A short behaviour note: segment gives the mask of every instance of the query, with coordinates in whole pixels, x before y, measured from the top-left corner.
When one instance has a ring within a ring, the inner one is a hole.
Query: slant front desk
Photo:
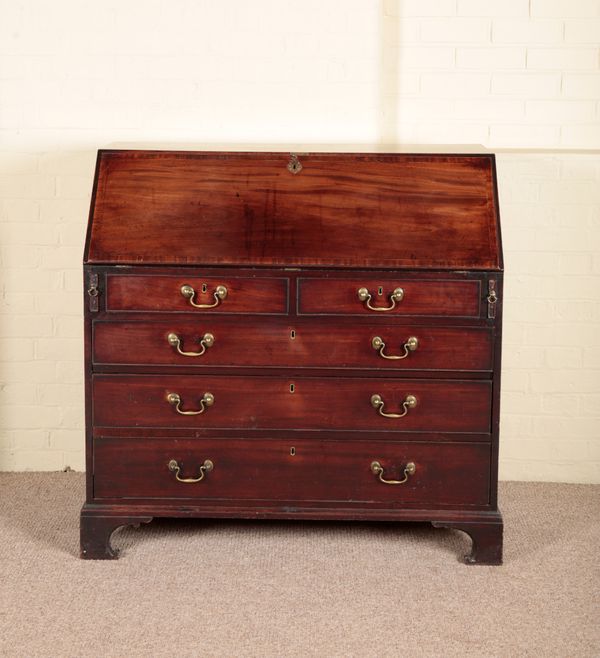
[[[502,520],[496,503],[500,384],[502,262],[494,155],[309,154],[106,150],[99,152],[84,260],[85,287],[87,498],[81,513],[81,555],[85,558],[115,558],[109,537],[119,526],[149,522],[154,517],[219,517],[426,522],[467,532],[474,542],[468,563],[499,564],[502,552]]]

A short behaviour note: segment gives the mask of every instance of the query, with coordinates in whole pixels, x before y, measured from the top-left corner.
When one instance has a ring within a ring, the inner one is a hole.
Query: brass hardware
[[[292,393],[292,395],[295,391],[295,384],[291,383],[289,389],[290,389],[290,393]]]
[[[380,286],[378,288],[378,296],[382,296],[383,294],[383,288],[384,287]]]
[[[412,336],[407,339],[403,346],[405,352],[401,355],[387,355],[383,352],[386,345],[380,336],[375,336],[371,342],[372,347],[379,352],[379,355],[383,358],[391,360],[399,360],[404,359],[412,352],[416,351],[418,347],[418,341],[417,337]]]
[[[303,168],[303,167],[298,158],[297,154],[291,152],[290,159],[288,163],[287,168],[292,174],[296,174],[300,172]]]
[[[181,478],[179,474],[180,474],[181,468],[176,460],[173,459],[169,461],[168,466],[169,470],[175,473],[175,477],[177,481],[184,483],[196,483],[202,481],[205,477],[206,473],[213,470],[214,466],[213,462],[207,459],[199,468],[200,475],[196,478]]]
[[[206,392],[200,401],[200,409],[196,411],[185,411],[180,408],[182,401],[180,395],[177,393],[168,393],[166,397],[168,403],[175,406],[177,412],[182,415],[198,415],[204,413],[207,407],[212,406],[215,400],[213,393]]]
[[[370,466],[371,470],[378,478],[382,483],[392,485],[399,485],[407,482],[408,478],[416,472],[416,466],[414,462],[408,462],[404,470],[404,478],[401,480],[388,480],[383,477],[384,473],[384,469],[379,461],[373,461]]]
[[[99,294],[98,283],[99,279],[98,274],[94,272],[90,272],[88,276],[88,286],[87,293],[89,297],[89,308],[90,312],[98,312],[98,298]]]
[[[290,454],[291,456],[295,456],[296,454],[296,449],[295,447],[291,447],[290,450]]]
[[[218,285],[213,292],[213,296],[215,300],[213,304],[199,304],[194,301],[194,299],[196,292],[192,286],[185,284],[180,289],[181,293],[184,298],[188,299],[191,305],[196,308],[207,309],[213,308],[219,305],[221,301],[226,299],[228,292],[227,288],[223,285]]]
[[[492,319],[496,317],[496,306],[498,299],[496,288],[496,280],[488,280],[488,294],[487,298],[488,308],[488,318]]]
[[[390,295],[390,299],[391,305],[387,307],[372,306],[370,302],[373,297],[366,287],[361,287],[357,292],[359,300],[364,303],[369,310],[376,311],[391,311],[396,307],[396,303],[402,301],[404,294],[403,288],[399,287],[395,288],[393,292]]]
[[[402,404],[403,412],[398,414],[396,413],[387,413],[383,411],[384,406],[384,402],[382,398],[378,393],[371,396],[371,405],[378,411],[380,415],[389,418],[395,418],[393,419],[401,418],[407,415],[409,409],[417,407],[417,398],[413,395],[407,395]]]
[[[295,330],[291,330],[290,333],[290,339],[293,340],[296,338],[296,332]]]
[[[182,341],[177,334],[170,332],[167,337],[167,342],[181,355],[191,357],[201,356],[205,353],[207,348],[209,348],[214,344],[215,338],[213,334],[209,333],[205,333],[199,343],[201,347],[201,351],[195,352],[184,351],[181,349]]]

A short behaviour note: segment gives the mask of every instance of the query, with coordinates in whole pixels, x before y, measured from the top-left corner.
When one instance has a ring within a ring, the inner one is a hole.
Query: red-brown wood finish
[[[490,444],[462,444],[444,445],[417,443],[352,442],[300,440],[282,438],[274,440],[197,440],[100,438],[95,441],[94,492],[96,499],[132,498],[205,499],[222,502],[255,500],[284,501],[291,503],[337,502],[349,506],[378,503],[387,507],[426,506],[487,505],[489,501]],[[402,485],[383,484],[370,468],[373,461],[378,461],[384,469],[384,480],[402,480],[407,463],[415,463],[415,473]],[[208,458],[213,465],[200,482],[182,484],[168,468],[170,460],[176,460],[181,470],[179,478],[199,478],[200,468]]]
[[[259,280],[235,277],[230,273],[220,277],[204,277],[196,272],[189,276],[131,276],[111,275],[107,276],[106,309],[112,311],[139,311],[190,312],[197,316],[225,313],[252,314],[286,314],[288,309],[288,281],[284,278],[263,278]],[[181,288],[188,284],[197,292],[193,300],[196,304],[213,305],[216,301],[214,293],[218,286],[226,286],[227,296],[212,308],[194,308],[188,299],[181,294]]]
[[[328,315],[333,314],[381,316],[445,316],[480,317],[480,282],[476,280],[466,281],[456,281],[440,279],[435,281],[421,280],[404,280],[400,276],[395,278],[370,278],[356,277],[352,279],[299,279],[298,308],[299,315]],[[369,302],[372,307],[386,309],[392,307],[390,296],[396,288],[402,288],[404,296],[391,310],[373,310],[360,300],[357,293],[364,286],[373,297]]]
[[[110,536],[118,526],[145,523],[158,516],[425,521],[466,531],[474,542],[467,564],[499,564],[502,559],[502,520],[497,503],[502,297],[502,258],[494,157],[489,155],[300,154],[298,168],[290,154],[101,151],[98,158],[84,259],[87,496],[81,515],[81,557],[113,560]],[[202,394],[212,392],[215,403],[198,416],[181,416],[165,398],[170,391],[181,395],[181,410],[197,409]],[[216,286],[227,286],[227,296],[212,308],[195,309],[180,292],[186,283],[196,290],[195,301],[212,305]],[[407,395],[415,395],[418,404],[402,418],[383,418],[371,404],[371,395],[380,394],[386,413],[401,413]],[[208,332],[215,337],[203,356],[185,357],[167,339],[168,333],[178,334],[182,351],[199,350],[199,339]],[[389,306],[392,290],[401,286],[404,295],[391,311],[370,311],[356,293],[367,287],[374,307]],[[180,483],[167,465],[174,458],[181,466],[181,478],[197,477],[206,458],[215,464],[200,483]],[[385,479],[403,479],[407,461],[417,466],[404,484],[384,485],[370,469],[375,459],[383,465]],[[403,360],[385,360],[371,344],[376,335],[385,343],[385,355],[408,354]],[[418,338],[416,351],[404,347],[410,337]]]
[[[295,175],[288,170],[289,153],[215,153],[124,151],[100,151],[94,210],[87,259],[91,263],[217,265],[318,266],[431,269],[500,269],[492,156],[425,155],[312,153],[298,156],[303,169]]]
[[[96,322],[94,326],[94,363],[119,365],[168,365],[194,369],[217,368],[223,366],[251,367],[306,368],[321,367],[335,369],[358,368],[363,369],[418,370],[491,371],[493,366],[493,338],[491,330],[485,328],[433,327],[415,324],[399,325],[389,320],[370,324],[345,323],[328,326],[317,320],[273,320],[266,325],[261,319],[245,319],[242,323],[238,317],[190,318],[186,316],[165,319]],[[201,339],[208,332],[214,337],[214,343],[199,356],[183,356],[166,339],[173,332],[181,339],[180,351],[202,352]],[[385,342],[384,354],[388,356],[406,356],[402,359],[385,359],[372,343],[377,336]],[[418,339],[415,351],[404,347],[412,336]]]
[[[387,431],[434,431],[486,433],[490,431],[491,386],[488,381],[445,381],[362,378],[303,378],[207,376],[198,374],[177,376],[95,375],[93,379],[94,411],[94,425],[101,427],[147,427],[257,429],[286,429],[345,430],[349,439],[356,430]],[[371,396],[379,394],[385,403],[384,413],[402,413],[404,400],[410,395],[417,397],[417,405],[400,418],[385,418],[371,405]],[[214,395],[214,404],[198,415],[182,415],[166,400],[169,392],[180,395],[182,411],[196,411],[201,408],[200,401],[206,392]]]

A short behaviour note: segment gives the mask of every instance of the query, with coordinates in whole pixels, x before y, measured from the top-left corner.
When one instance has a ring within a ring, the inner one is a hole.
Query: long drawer
[[[386,314],[396,316],[407,316],[480,317],[481,284],[480,280],[464,280],[446,279],[434,280],[374,278],[357,277],[345,279],[329,278],[325,279],[313,278],[299,278],[298,283],[298,313],[313,315],[369,315],[380,316]]]
[[[292,323],[287,320],[273,319],[267,323],[260,320],[244,320],[243,324],[235,317],[194,318],[174,316],[164,321],[95,322],[94,329],[93,358],[96,364],[132,365],[173,365],[199,368],[225,366],[356,368],[382,368],[396,370],[437,370],[492,371],[493,338],[491,330],[486,328],[434,327],[415,325],[399,325],[393,322],[325,325],[315,320]]]
[[[111,275],[107,276],[106,307],[108,311],[189,312],[201,316],[225,313],[256,314],[286,314],[288,310],[288,280],[284,278],[255,278],[226,275],[219,277],[190,276],[186,274],[177,276],[157,275]]]
[[[353,504],[383,502],[391,506],[486,505],[489,500],[490,444],[445,444],[320,441],[285,439],[276,440],[228,439],[186,439],[182,440],[99,438],[94,443],[94,498],[181,498],[222,500],[325,501]]]
[[[299,378],[186,375],[143,376],[137,375],[93,375],[93,423],[99,427],[155,427],[247,429],[293,429],[399,431],[425,431],[486,433],[490,431],[491,403],[491,381],[354,378]]]

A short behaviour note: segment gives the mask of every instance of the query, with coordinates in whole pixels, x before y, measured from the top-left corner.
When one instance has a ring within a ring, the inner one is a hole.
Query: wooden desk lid
[[[302,169],[293,174],[294,162],[289,153],[130,151],[99,151],[85,260],[93,264],[233,265],[465,270],[501,270],[502,264],[493,155],[434,155],[317,153],[297,156]]]

